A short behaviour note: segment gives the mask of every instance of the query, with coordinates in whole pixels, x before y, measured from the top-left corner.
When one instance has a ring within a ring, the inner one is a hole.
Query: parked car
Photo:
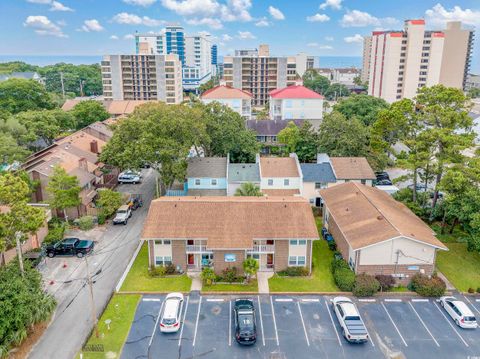
[[[478,327],[476,319],[474,315],[468,306],[462,301],[458,300],[452,296],[444,296],[440,298],[440,304],[450,316],[454,321],[456,325],[462,328],[474,329]]]
[[[131,171],[127,171],[119,174],[118,179],[118,183],[122,184],[127,183],[135,184],[140,183],[141,183],[141,176],[138,174]]]
[[[127,202],[127,203],[132,210],[136,210],[138,208],[143,206],[143,202],[142,195],[140,194],[131,194]]]
[[[333,299],[333,303],[334,311],[342,329],[342,334],[348,342],[355,343],[363,343],[368,341],[368,333],[359,313],[358,310],[352,301],[349,298],[340,296]]]
[[[123,205],[117,210],[115,218],[113,220],[113,225],[117,224],[122,223],[125,225],[127,224],[128,220],[132,215],[131,207],[127,205]]]
[[[66,238],[52,245],[47,246],[45,249],[46,254],[50,259],[57,255],[75,255],[80,258],[92,252],[94,247],[94,242],[90,240],[82,240],[78,238]]]
[[[426,192],[428,190],[427,186],[424,185],[426,184],[417,184],[416,187],[416,191],[419,192]],[[412,184],[408,185],[407,187],[412,190],[414,189],[414,185]]]
[[[375,186],[390,186],[394,184],[388,179],[383,179],[381,180],[377,180],[375,184],[377,185]]]
[[[390,180],[390,178],[387,172],[382,171],[380,172],[375,172],[375,173],[377,180],[383,180],[385,179]]]
[[[183,307],[184,300],[184,296],[180,293],[171,293],[166,296],[163,308],[161,313],[160,326],[160,331],[166,333],[171,333],[176,332],[180,329],[181,323],[181,315]]]
[[[248,299],[236,299],[234,307],[235,335],[236,340],[239,344],[246,345],[251,345],[255,344],[256,340],[256,321],[254,304],[252,300]]]

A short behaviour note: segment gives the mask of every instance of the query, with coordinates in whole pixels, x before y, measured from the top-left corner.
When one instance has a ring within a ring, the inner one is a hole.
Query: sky
[[[425,18],[428,28],[443,29],[446,20],[461,20],[464,24],[477,30],[477,40],[474,49],[473,72],[480,73],[480,0],[404,0],[400,1],[382,0],[327,0],[323,1],[307,0],[0,0],[0,55],[83,55],[124,54],[133,53],[135,47],[133,35],[136,31],[141,33],[158,32],[168,23],[179,23],[184,26],[187,34],[208,32],[219,46],[219,55],[231,54],[237,48],[256,48],[261,42],[270,44],[271,53],[277,55],[293,55],[300,52],[323,56],[362,56],[362,37],[374,30],[402,29],[404,19]]]

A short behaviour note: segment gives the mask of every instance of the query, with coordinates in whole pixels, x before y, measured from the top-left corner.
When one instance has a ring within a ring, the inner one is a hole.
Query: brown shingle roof
[[[299,174],[295,159],[292,157],[261,157],[260,159],[261,177],[299,177]]]
[[[201,95],[201,99],[252,99],[252,95],[248,92],[243,90],[223,85],[220,85],[206,91]]]
[[[433,230],[428,226],[409,209],[401,203],[393,199],[389,194],[374,187],[366,186],[358,183],[350,182],[330,187],[319,192],[334,220],[350,245],[354,250],[379,243],[399,236],[403,236],[443,249],[448,249],[435,236]]]
[[[331,163],[335,174],[337,179],[370,179],[374,180],[376,177],[373,171],[365,157],[330,157]]]
[[[318,239],[318,234],[311,208],[308,202],[300,197],[163,197],[152,201],[143,229],[142,239],[185,239],[200,238],[207,239],[207,247],[211,249],[245,249],[252,248],[254,239]]]
[[[270,196],[293,196],[301,193],[299,191],[298,189],[262,189],[262,191],[265,195]]]

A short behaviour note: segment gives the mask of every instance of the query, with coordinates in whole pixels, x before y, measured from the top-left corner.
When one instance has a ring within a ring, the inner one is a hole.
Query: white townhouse
[[[291,120],[296,119],[319,120],[323,119],[323,109],[324,97],[321,95],[301,85],[295,85],[270,91],[270,110],[270,118],[273,120]]]
[[[248,92],[240,89],[229,87],[224,85],[220,85],[204,92],[200,97],[201,101],[206,104],[216,101],[231,108],[234,111],[238,113],[247,120],[251,120],[251,113],[252,95]]]

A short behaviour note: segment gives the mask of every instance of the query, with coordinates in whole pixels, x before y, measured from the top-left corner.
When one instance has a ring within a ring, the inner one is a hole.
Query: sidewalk
[[[192,280],[191,288],[190,291],[196,291],[200,292],[202,289],[202,281],[200,276],[200,272],[195,272],[191,273],[187,273],[187,274]]]
[[[256,277],[257,275],[258,289],[259,294],[269,294],[269,288],[268,279],[273,276],[274,272],[257,272]]]

